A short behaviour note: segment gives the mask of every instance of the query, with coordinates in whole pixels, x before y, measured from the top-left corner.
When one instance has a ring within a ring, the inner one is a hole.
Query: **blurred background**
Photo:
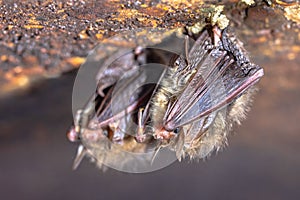
[[[85,199],[219,199],[257,199],[261,200],[272,199],[300,199],[300,155],[300,128],[299,124],[300,114],[300,108],[299,29],[299,23],[292,22],[290,31],[284,32],[280,29],[274,29],[276,34],[266,28],[258,28],[264,31],[259,35],[249,35],[244,39],[246,47],[249,51],[253,61],[265,69],[265,75],[258,85],[260,89],[256,96],[251,110],[242,125],[235,128],[229,139],[229,146],[223,151],[205,161],[197,162],[184,161],[175,163],[161,170],[145,174],[129,174],[116,171],[111,169],[103,173],[86,159],[81,164],[76,171],[71,171],[72,163],[75,156],[77,145],[69,142],[66,137],[66,132],[73,121],[71,106],[72,87],[76,76],[76,70],[68,70],[60,68],[62,75],[45,79],[37,79],[37,73],[46,73],[42,70],[36,73],[29,87],[11,91],[8,86],[2,89],[0,103],[0,199],[7,199]],[[28,71],[21,71],[19,75],[33,72],[21,62],[17,65],[9,65],[10,60],[1,63],[1,85],[8,85],[7,73],[11,70],[20,71],[16,66],[21,66]],[[3,28],[1,38],[1,49],[2,55],[13,55],[18,51],[9,51],[4,44],[10,39],[4,40]],[[270,8],[277,10],[264,2],[263,6],[255,5],[252,9],[268,7],[270,13]],[[290,32],[297,33],[286,41],[284,39]],[[2,10],[8,6],[7,2],[0,1]],[[1,28],[7,22],[2,18]],[[68,59],[61,56],[61,63]],[[12,35],[16,33],[7,29],[8,33]],[[243,31],[237,31],[243,38]],[[71,65],[78,60],[70,60]],[[277,38],[284,42],[278,44]],[[36,64],[42,68],[46,65]],[[28,56],[25,51],[23,58]],[[39,57],[39,53],[32,55]],[[31,40],[37,40],[35,36]],[[13,84],[13,78],[9,84]]]

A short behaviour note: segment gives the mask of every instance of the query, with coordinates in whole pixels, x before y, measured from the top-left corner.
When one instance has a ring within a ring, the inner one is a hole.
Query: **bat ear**
[[[181,129],[178,127],[176,128],[175,128],[173,132],[176,134],[178,134],[179,133]]]
[[[77,154],[75,159],[73,163],[72,169],[75,170],[77,169],[82,160],[85,156],[87,154],[87,150],[86,149],[83,145],[79,145],[77,150]]]
[[[177,127],[179,135],[176,137],[178,138],[176,144],[176,156],[179,162],[181,161],[181,160],[184,156],[184,150],[185,138],[185,134],[183,130],[184,129],[178,129]]]

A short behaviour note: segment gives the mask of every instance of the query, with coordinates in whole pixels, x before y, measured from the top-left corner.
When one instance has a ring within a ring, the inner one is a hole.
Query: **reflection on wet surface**
[[[300,158],[298,154],[300,147],[300,127],[298,123],[300,116],[300,80],[300,70],[296,60],[259,58],[253,57],[254,61],[265,68],[265,77],[259,82],[260,90],[256,96],[252,110],[243,124],[235,129],[235,133],[229,138],[229,146],[222,152],[204,162],[192,163],[186,160],[180,163],[177,162],[162,170],[147,174],[126,174],[112,170],[102,173],[86,160],[82,164],[77,171],[71,171],[72,161],[75,155],[76,145],[69,143],[66,138],[65,133],[72,120],[71,111],[71,96],[73,81],[75,77],[74,73],[65,75],[60,78],[40,83],[38,87],[17,96],[1,99],[0,110],[0,139],[0,171],[1,199],[61,199],[65,198],[80,199],[124,198],[163,199],[266,199],[297,199],[300,195],[298,188],[300,184]]]

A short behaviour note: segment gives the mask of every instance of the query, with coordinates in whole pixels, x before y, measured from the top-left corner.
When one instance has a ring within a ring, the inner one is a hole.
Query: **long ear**
[[[163,147],[162,143],[160,142],[156,147],[151,159],[151,165],[152,165],[161,148]]]
[[[74,170],[76,170],[83,159],[87,153],[87,152],[86,148],[82,145],[79,145],[77,150],[77,154],[75,159],[74,160],[72,168]]]
[[[176,145],[175,149],[176,149],[175,153],[176,151],[176,156],[179,162],[181,161],[181,159],[184,155],[183,156],[184,151],[185,135],[184,131],[182,130],[184,129],[181,129],[177,137]]]

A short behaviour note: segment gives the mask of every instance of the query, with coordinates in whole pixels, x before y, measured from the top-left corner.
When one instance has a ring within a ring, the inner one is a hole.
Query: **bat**
[[[145,81],[145,76],[138,70],[139,62],[144,60],[144,56],[139,46],[132,51],[130,49],[129,53],[117,52],[116,60],[113,62],[104,70],[100,68],[100,72],[97,77],[98,81],[97,91],[90,97],[84,108],[77,111],[74,124],[70,129],[67,134],[68,139],[73,142],[81,141],[81,143],[78,148],[78,152],[73,165],[73,169],[77,168],[83,158],[87,156],[97,163],[100,168],[106,169],[103,163],[113,166],[119,164],[119,161],[126,157],[126,160],[130,160],[130,155],[123,153],[129,145],[131,152],[143,152],[148,145],[137,143],[132,136],[124,134],[130,131],[130,125],[134,119],[132,118],[138,106],[142,106],[147,100],[151,94],[151,86],[147,86],[136,90],[134,94],[129,97],[127,95],[132,93],[135,85],[139,85]],[[130,102],[117,102],[123,99],[130,99]],[[128,77],[122,78],[122,74],[127,74]],[[115,83],[119,81],[118,85]],[[101,66],[107,66],[105,64]]]
[[[222,31],[216,27],[204,30],[197,39],[190,50],[186,54],[187,58],[178,57],[175,61],[173,67],[169,68],[165,76],[159,84],[160,86],[153,98],[151,105],[151,110],[150,135],[153,135],[155,139],[160,140],[163,147],[167,146],[175,151],[178,160],[187,155],[191,158],[204,158],[211,154],[214,150],[219,151],[227,142],[227,136],[233,124],[238,123],[243,119],[251,101],[251,97],[255,90],[252,86],[263,76],[263,69],[257,65],[251,63],[248,56],[238,40],[226,29]]]
[[[263,69],[251,62],[242,44],[231,31],[226,29],[222,31],[218,27],[206,26],[199,34],[190,33],[186,28],[185,35],[185,55],[165,52],[155,49],[149,49],[138,46],[125,55],[121,50],[113,55],[118,58],[105,68],[100,68],[97,78],[98,86],[97,91],[92,96],[85,107],[77,112],[74,125],[68,133],[69,140],[74,142],[80,140],[80,144],[73,168],[78,166],[82,158],[86,155],[96,162],[98,166],[103,169],[107,166],[125,171],[139,171],[151,164],[158,154],[165,149],[174,151],[178,160],[188,156],[192,159],[202,159],[223,148],[227,142],[227,137],[234,123],[239,124],[249,109],[255,89],[254,85],[263,75]],[[147,79],[153,75],[143,71],[141,65],[146,64],[152,58],[163,57],[159,62],[166,66],[163,70],[157,71],[158,76],[154,85],[147,85]],[[195,39],[190,49],[190,39]]]

